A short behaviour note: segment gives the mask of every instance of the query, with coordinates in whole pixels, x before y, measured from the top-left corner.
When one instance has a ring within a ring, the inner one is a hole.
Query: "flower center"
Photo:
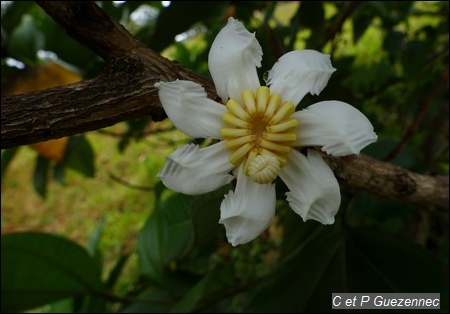
[[[236,166],[244,162],[243,172],[256,182],[262,184],[270,183],[277,177],[279,169],[285,166],[289,152],[296,139],[296,130],[299,122],[294,118],[290,118],[291,114],[295,112],[295,106],[289,100],[283,103],[280,94],[270,94],[270,88],[263,86],[256,89],[256,95],[250,90],[244,90],[241,95],[242,103],[234,99],[230,99],[226,105],[228,111],[223,116],[223,120],[227,126],[221,129],[221,136],[226,142],[226,147],[233,152],[229,161]]]

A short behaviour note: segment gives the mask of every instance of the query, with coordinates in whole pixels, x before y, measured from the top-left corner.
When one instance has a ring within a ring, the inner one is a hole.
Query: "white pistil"
[[[266,184],[272,182],[277,176],[280,168],[278,160],[273,156],[269,154],[262,155],[257,155],[250,163],[248,169],[248,175],[257,183],[262,184]]]

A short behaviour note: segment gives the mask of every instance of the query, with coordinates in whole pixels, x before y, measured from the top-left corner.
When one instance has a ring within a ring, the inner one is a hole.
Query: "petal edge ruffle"
[[[270,87],[272,93],[279,93],[284,101],[291,101],[294,105],[298,105],[299,103],[308,92],[314,95],[318,95],[325,87],[332,74],[336,69],[331,66],[330,55],[324,54],[314,50],[305,49],[301,50],[291,51],[285,54],[277,61],[269,72],[266,84]]]
[[[335,216],[339,209],[341,198],[339,185],[332,171],[318,153],[312,150],[308,150],[308,155],[306,156],[294,149],[288,154],[288,162],[284,168],[280,169],[279,175],[290,191],[286,193],[290,207],[305,221],[312,219],[320,222],[323,224],[333,224]]]
[[[168,188],[183,194],[194,195],[204,194],[214,190],[230,182],[235,177],[228,173],[235,167],[229,161],[230,152],[225,146],[225,142],[223,141],[201,149],[198,145],[191,144],[187,144],[179,148],[166,158],[166,162],[163,168],[157,175]]]
[[[243,25],[242,23],[230,17],[226,26],[217,35],[209,51],[208,64],[209,70],[214,81],[217,92],[223,103],[226,103],[230,97],[240,102],[242,90],[248,89],[255,91],[260,84],[256,68],[261,66],[262,54],[262,49],[257,40],[254,33],[250,33]]]

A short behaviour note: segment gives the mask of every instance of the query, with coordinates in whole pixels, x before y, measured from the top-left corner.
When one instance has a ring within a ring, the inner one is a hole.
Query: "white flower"
[[[226,194],[221,206],[221,217],[219,222],[225,226],[228,241],[234,246],[251,241],[263,232],[269,225],[275,213],[275,189],[273,181],[279,175],[290,191],[286,195],[291,208],[304,220],[313,219],[325,224],[332,224],[341,202],[339,185],[332,171],[317,152],[309,150],[304,154],[292,147],[320,146],[326,153],[337,156],[359,153],[363,148],[377,139],[370,122],[360,111],[348,104],[338,101],[323,101],[310,106],[304,110],[296,111],[296,106],[307,93],[318,95],[324,88],[335,69],[331,65],[330,56],[311,50],[292,51],[282,56],[269,72],[267,86],[261,86],[255,68],[261,66],[262,50],[254,34],[248,32],[242,24],[230,17],[227,24],[217,35],[210,50],[208,63],[218,94],[226,106],[208,98],[202,86],[190,81],[160,82],[156,84],[161,102],[168,116],[177,128],[188,135],[197,138],[212,138],[222,140],[208,147],[201,148],[197,145],[189,144],[178,149],[168,157],[165,166],[157,175],[169,189],[188,194],[203,194],[214,190],[237,178],[236,189]]]

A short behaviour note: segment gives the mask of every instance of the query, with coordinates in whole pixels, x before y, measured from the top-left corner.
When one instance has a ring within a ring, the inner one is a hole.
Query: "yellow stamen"
[[[296,139],[296,135],[292,133],[267,133],[266,131],[264,138],[265,139],[270,141],[283,142],[290,142],[294,143]]]
[[[270,120],[279,107],[281,103],[282,99],[281,99],[280,95],[276,94],[272,94],[270,97],[268,102],[266,111],[264,117],[266,118],[264,119],[267,123]]]
[[[266,110],[268,101],[270,96],[270,90],[269,88],[265,86],[262,86],[257,89],[256,94],[257,112],[260,114],[264,114]]]
[[[252,148],[252,146],[250,143],[246,143],[246,144],[242,146],[233,153],[230,157],[230,161],[233,165],[237,166],[243,161],[247,154]]]
[[[251,124],[242,120],[238,117],[234,115],[229,112],[226,112],[223,116],[222,118],[224,122],[228,125],[232,127],[249,128],[251,127]]]
[[[227,102],[226,107],[229,112],[233,113],[233,114],[241,119],[241,120],[248,121],[250,118],[249,114],[244,110],[241,104],[237,101],[233,99],[231,99]]]
[[[295,135],[295,129],[296,129],[298,125],[298,121],[295,119],[291,118],[286,120],[285,121],[278,124],[269,126],[267,129],[268,132],[274,133],[285,132],[285,131],[294,129],[294,132],[293,132]]]
[[[242,128],[222,128],[220,131],[222,138],[227,139],[232,139],[236,137],[240,137],[248,135],[252,134],[250,133],[252,132],[248,129]]]
[[[256,102],[255,95],[251,90],[244,90],[241,95],[242,100],[245,106],[248,113],[252,116],[256,114],[256,105],[255,100]]]
[[[293,113],[295,112],[295,107],[292,102],[286,101],[286,102],[282,104],[282,105],[278,110],[276,114],[274,115],[270,121],[270,124],[276,124],[285,118],[289,116]]]
[[[247,143],[252,141],[253,135],[246,135],[248,136],[238,137],[227,140],[225,146],[226,144],[227,149],[232,150],[234,150],[238,148]]]
[[[287,153],[290,151],[291,147],[289,145],[277,144],[276,142],[268,141],[263,139],[260,141],[260,145],[268,150],[280,153]]]

